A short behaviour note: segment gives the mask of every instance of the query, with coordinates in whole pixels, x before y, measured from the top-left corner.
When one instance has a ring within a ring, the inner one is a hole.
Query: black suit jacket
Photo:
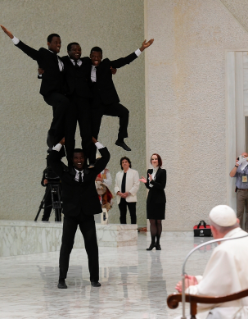
[[[130,63],[137,58],[137,56],[134,52],[126,57],[117,59],[118,60],[111,61],[107,58],[102,61],[101,62],[97,68],[97,81],[96,83],[97,91],[101,98],[104,104],[118,103],[120,100],[115,88],[112,78],[112,74],[110,68],[110,67],[115,68],[120,68]]]
[[[151,201],[155,203],[165,203],[166,201],[166,196],[164,190],[164,189],[166,185],[166,181],[167,177],[166,170],[164,169],[159,168],[156,174],[155,179],[156,180],[152,180],[151,184],[154,186],[150,188],[148,178],[149,178],[148,172],[150,174],[152,174],[153,170],[154,169],[148,169],[147,174],[147,180],[148,182],[145,184],[146,186],[149,190],[149,195],[147,199],[149,201]]]
[[[39,66],[45,70],[45,71],[42,77],[42,81],[40,89],[40,94],[46,97],[49,93],[54,92],[63,93],[64,89],[64,71],[61,72],[58,65],[58,59],[59,57],[55,54],[44,48],[40,48],[38,51],[32,48],[20,41],[16,46],[33,59],[37,61]]]
[[[92,97],[90,86],[91,63],[88,58],[84,58],[80,59],[82,62],[81,66],[77,68],[75,67],[68,56],[65,56],[60,59],[63,61],[65,69],[65,74],[66,86],[65,91],[67,95],[70,95],[75,94],[82,97],[88,98]]]
[[[75,172],[74,168],[66,166],[61,162],[59,152],[55,151],[55,150],[50,153],[49,158],[49,164],[56,173],[60,176],[62,183],[62,190],[63,212],[65,216],[76,216],[80,214],[82,209],[85,215],[92,215],[101,213],[102,211],[98,195],[96,189],[95,184],[95,180],[97,176],[106,166],[110,158],[110,154],[106,147],[99,150],[102,156],[95,164],[94,168],[85,168],[84,171],[83,182],[81,183],[75,181]]]

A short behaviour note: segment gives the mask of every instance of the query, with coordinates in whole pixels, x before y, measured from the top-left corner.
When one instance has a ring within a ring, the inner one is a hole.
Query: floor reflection
[[[71,256],[67,282],[68,290],[57,290],[57,284],[59,272],[58,266],[59,252],[13,257],[4,257],[0,258],[1,265],[0,270],[0,318],[8,319],[17,318],[43,318],[56,319],[60,318],[115,319],[143,319],[150,318],[155,319],[174,318],[181,313],[181,309],[169,310],[166,303],[167,294],[174,292],[175,283],[180,279],[182,263],[186,255],[194,245],[200,244],[203,239],[186,238],[178,236],[174,237],[163,234],[161,241],[162,251],[145,251],[149,243],[149,237],[144,234],[139,234],[138,247],[123,247],[119,248],[99,247],[100,259],[100,276],[101,288],[94,288],[90,285],[86,254],[84,249],[73,249]],[[194,274],[201,274],[213,248],[213,245],[208,247],[203,251],[197,251],[190,259],[187,265],[188,272]]]

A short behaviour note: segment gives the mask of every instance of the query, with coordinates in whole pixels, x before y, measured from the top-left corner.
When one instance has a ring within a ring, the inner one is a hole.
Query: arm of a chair
[[[228,295],[217,297],[211,296],[207,296],[201,295],[203,296],[195,295],[185,294],[185,298],[186,302],[200,303],[207,304],[217,304],[236,300],[241,299],[248,296],[248,289],[247,289],[236,293]],[[182,294],[178,294],[176,293],[168,296],[167,300],[167,304],[170,309],[174,309],[178,307],[179,302],[183,301],[182,300]]]

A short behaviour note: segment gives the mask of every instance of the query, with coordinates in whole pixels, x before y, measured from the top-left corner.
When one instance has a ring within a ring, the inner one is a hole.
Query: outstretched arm
[[[125,65],[130,63],[136,59],[144,50],[150,46],[151,46],[154,41],[154,39],[150,39],[149,41],[144,40],[141,47],[134,52],[127,56],[128,57],[118,59],[110,62],[112,68],[119,68],[125,66]]]
[[[37,61],[39,58],[39,51],[36,50],[32,48],[25,44],[17,38],[6,28],[2,25],[1,26],[2,30],[10,37],[15,45],[25,53],[33,59]]]

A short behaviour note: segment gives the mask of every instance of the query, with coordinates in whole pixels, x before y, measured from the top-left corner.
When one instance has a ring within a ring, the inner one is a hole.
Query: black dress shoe
[[[126,145],[124,141],[118,141],[118,139],[115,143],[116,145],[121,147],[125,150],[127,151],[131,151],[131,149]]]
[[[155,244],[151,244],[149,248],[145,249],[148,251],[152,251],[151,250],[156,247],[156,245]]]
[[[157,244],[156,246],[156,250],[161,250],[161,248],[160,244]]]
[[[67,289],[67,286],[64,279],[60,280],[59,281],[57,287],[60,289]]]
[[[102,285],[98,282],[91,282],[91,286],[94,287],[99,287]]]

